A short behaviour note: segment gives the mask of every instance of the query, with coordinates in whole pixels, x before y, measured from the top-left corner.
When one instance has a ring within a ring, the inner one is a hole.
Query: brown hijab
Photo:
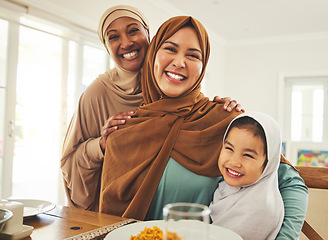
[[[229,113],[223,109],[223,104],[212,103],[200,93],[200,85],[204,75],[210,52],[208,35],[202,24],[192,17],[181,16],[168,19],[160,28],[150,44],[145,61],[142,78],[143,96],[144,104],[138,108],[134,116],[119,130],[114,132],[108,137],[102,175],[102,182],[100,200],[100,211],[129,218],[144,219],[170,156],[187,169],[197,174],[210,177],[215,177],[219,175],[217,161],[224,133],[231,120],[239,114],[235,111]],[[197,33],[203,57],[203,68],[200,77],[193,87],[182,95],[175,98],[164,97],[156,82],[153,71],[156,53],[163,43],[185,25],[194,27]]]

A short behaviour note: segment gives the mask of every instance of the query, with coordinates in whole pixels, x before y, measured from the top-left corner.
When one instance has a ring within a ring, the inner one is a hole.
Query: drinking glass
[[[208,240],[209,230],[210,209],[206,206],[201,204],[191,203],[173,203],[167,205],[163,208],[164,228],[163,234],[164,236],[163,240],[176,240],[180,239],[187,240]],[[175,237],[176,233],[180,238]]]

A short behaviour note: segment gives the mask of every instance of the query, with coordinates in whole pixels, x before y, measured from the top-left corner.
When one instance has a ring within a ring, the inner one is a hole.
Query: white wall
[[[278,106],[278,100],[279,94],[278,90],[279,74],[287,73],[291,72],[301,74],[311,72],[328,72],[328,37],[321,39],[286,41],[274,43],[263,43],[239,45],[231,45],[226,47],[225,64],[225,94],[236,98],[243,106],[247,110],[263,111],[277,119],[278,119],[279,111],[283,106]]]

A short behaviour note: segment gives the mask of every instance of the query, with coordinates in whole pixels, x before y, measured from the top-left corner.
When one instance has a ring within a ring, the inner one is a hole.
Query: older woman
[[[115,62],[115,67],[102,74],[95,80],[91,84],[80,97],[78,108],[72,119],[65,137],[61,162],[61,167],[63,174],[65,187],[69,202],[69,206],[73,206],[96,211],[98,210],[100,178],[101,171],[104,154],[106,138],[109,130],[108,122],[108,118],[113,115],[117,114],[116,121],[123,121],[130,113],[119,114],[118,113],[136,109],[140,104],[142,100],[142,93],[140,83],[140,72],[149,43],[149,27],[146,19],[141,12],[132,7],[126,6],[117,6],[106,11],[101,18],[98,31],[100,39]],[[110,124],[115,125],[120,122],[113,122]]]
[[[169,19],[161,26],[151,42],[146,57],[142,75],[143,105],[138,108],[132,118],[127,120],[125,125],[110,135],[107,142],[102,175],[102,182],[100,198],[100,211],[120,216],[141,219],[161,219],[163,206],[168,203],[175,202],[195,202],[209,205],[218,181],[218,173],[217,160],[222,142],[217,141],[222,138],[225,130],[232,119],[239,114],[235,111],[231,113],[224,111],[222,104],[209,101],[200,91],[200,85],[203,78],[210,51],[208,37],[205,29],[195,18],[181,16]],[[286,218],[279,239],[294,239],[298,237],[305,217],[307,198],[307,189],[302,180],[294,169],[285,163],[281,163],[280,178],[280,190],[285,204]]]

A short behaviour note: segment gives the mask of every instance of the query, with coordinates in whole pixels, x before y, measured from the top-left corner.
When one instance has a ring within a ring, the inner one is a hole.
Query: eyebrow
[[[111,30],[106,30],[106,32],[107,36],[108,36],[110,32],[116,32],[119,30],[115,29],[109,29]],[[126,28],[128,28],[132,26],[133,25],[139,26],[138,25],[137,23],[131,23],[127,25]]]
[[[257,151],[253,149],[246,148],[246,149],[243,150],[249,152],[256,154],[257,155],[259,155]],[[226,144],[232,147],[234,147],[233,144],[232,144],[228,141],[226,140],[224,144]]]
[[[164,44],[168,44],[167,43],[174,45],[175,47],[179,47],[179,45],[171,41],[165,41]],[[200,50],[196,48],[190,48],[187,50],[192,51],[196,51],[200,53],[202,56],[202,54],[201,50]]]

